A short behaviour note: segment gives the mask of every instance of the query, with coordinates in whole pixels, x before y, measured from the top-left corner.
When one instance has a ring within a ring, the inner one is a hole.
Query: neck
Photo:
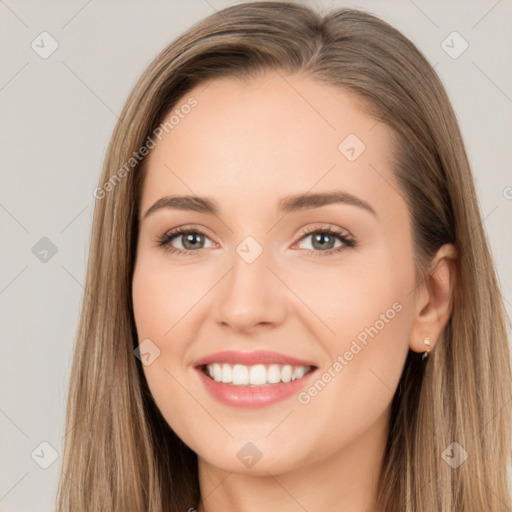
[[[348,445],[320,460],[294,468],[286,472],[259,476],[243,473],[233,473],[213,466],[199,456],[198,461],[201,500],[198,506],[197,512],[259,512],[267,510],[278,510],[288,512],[324,512],[330,510],[353,512],[381,512],[376,499],[386,443],[389,430],[389,410],[368,429]]]

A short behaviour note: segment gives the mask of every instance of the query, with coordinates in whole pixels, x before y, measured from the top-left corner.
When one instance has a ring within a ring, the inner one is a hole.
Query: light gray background
[[[2,461],[0,487],[0,511],[53,511],[64,435],[64,415],[71,361],[79,317],[94,202],[93,195],[110,135],[127,96],[142,71],[164,46],[202,17],[237,1],[194,0],[185,2],[157,1],[120,2],[91,0],[53,2],[0,0],[1,74],[0,81],[2,166],[0,208],[2,270],[0,277],[0,289],[2,338],[0,416]],[[498,270],[509,317],[512,306],[512,229],[512,175],[510,169],[512,146],[512,61],[511,0],[453,1],[398,1],[308,2],[321,9],[340,5],[366,8],[391,23],[417,44],[441,76],[457,112],[475,175],[484,222]],[[459,32],[470,46],[457,60],[449,56],[440,45],[453,30]],[[51,34],[60,46],[48,59],[42,59],[30,46],[43,30]],[[44,264],[32,253],[32,248],[42,237],[49,237],[59,251]],[[39,444],[44,441],[50,443],[60,455],[48,469],[42,469],[31,457],[44,462],[51,450]]]

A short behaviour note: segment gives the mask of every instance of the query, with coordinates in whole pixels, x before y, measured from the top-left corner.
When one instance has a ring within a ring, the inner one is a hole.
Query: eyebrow
[[[369,203],[347,192],[341,191],[328,191],[330,192],[298,194],[285,197],[280,200],[278,204],[278,211],[284,213],[289,213],[297,211],[312,209],[332,204],[340,203],[358,207],[367,211],[377,218],[377,213]],[[166,196],[159,199],[147,210],[143,216],[144,219],[154,212],[161,209],[175,209],[198,212],[217,216],[220,210],[217,202],[210,198],[206,197],[190,196]]]

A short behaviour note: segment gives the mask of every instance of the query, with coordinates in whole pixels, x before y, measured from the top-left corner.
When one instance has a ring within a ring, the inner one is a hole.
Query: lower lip
[[[200,378],[205,386],[212,396],[222,403],[227,405],[245,408],[256,408],[270,405],[285,399],[297,393],[303,389],[305,384],[311,377],[316,372],[316,368],[303,377],[287,383],[279,383],[253,387],[243,386],[235,386],[213,380],[206,375],[200,368],[196,368]]]

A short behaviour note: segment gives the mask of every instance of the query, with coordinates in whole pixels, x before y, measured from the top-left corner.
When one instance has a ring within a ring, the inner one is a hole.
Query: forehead
[[[271,72],[248,81],[233,79],[218,79],[196,87],[180,99],[163,121],[174,114],[172,128],[163,134],[148,156],[143,198],[144,205],[165,193],[173,193],[216,196],[221,203],[226,199],[241,206],[269,201],[296,192],[337,189],[378,201],[379,193],[390,192],[391,170],[391,142],[389,129],[365,113],[362,102],[345,91],[307,78]],[[197,102],[194,107],[181,110],[192,98]]]

